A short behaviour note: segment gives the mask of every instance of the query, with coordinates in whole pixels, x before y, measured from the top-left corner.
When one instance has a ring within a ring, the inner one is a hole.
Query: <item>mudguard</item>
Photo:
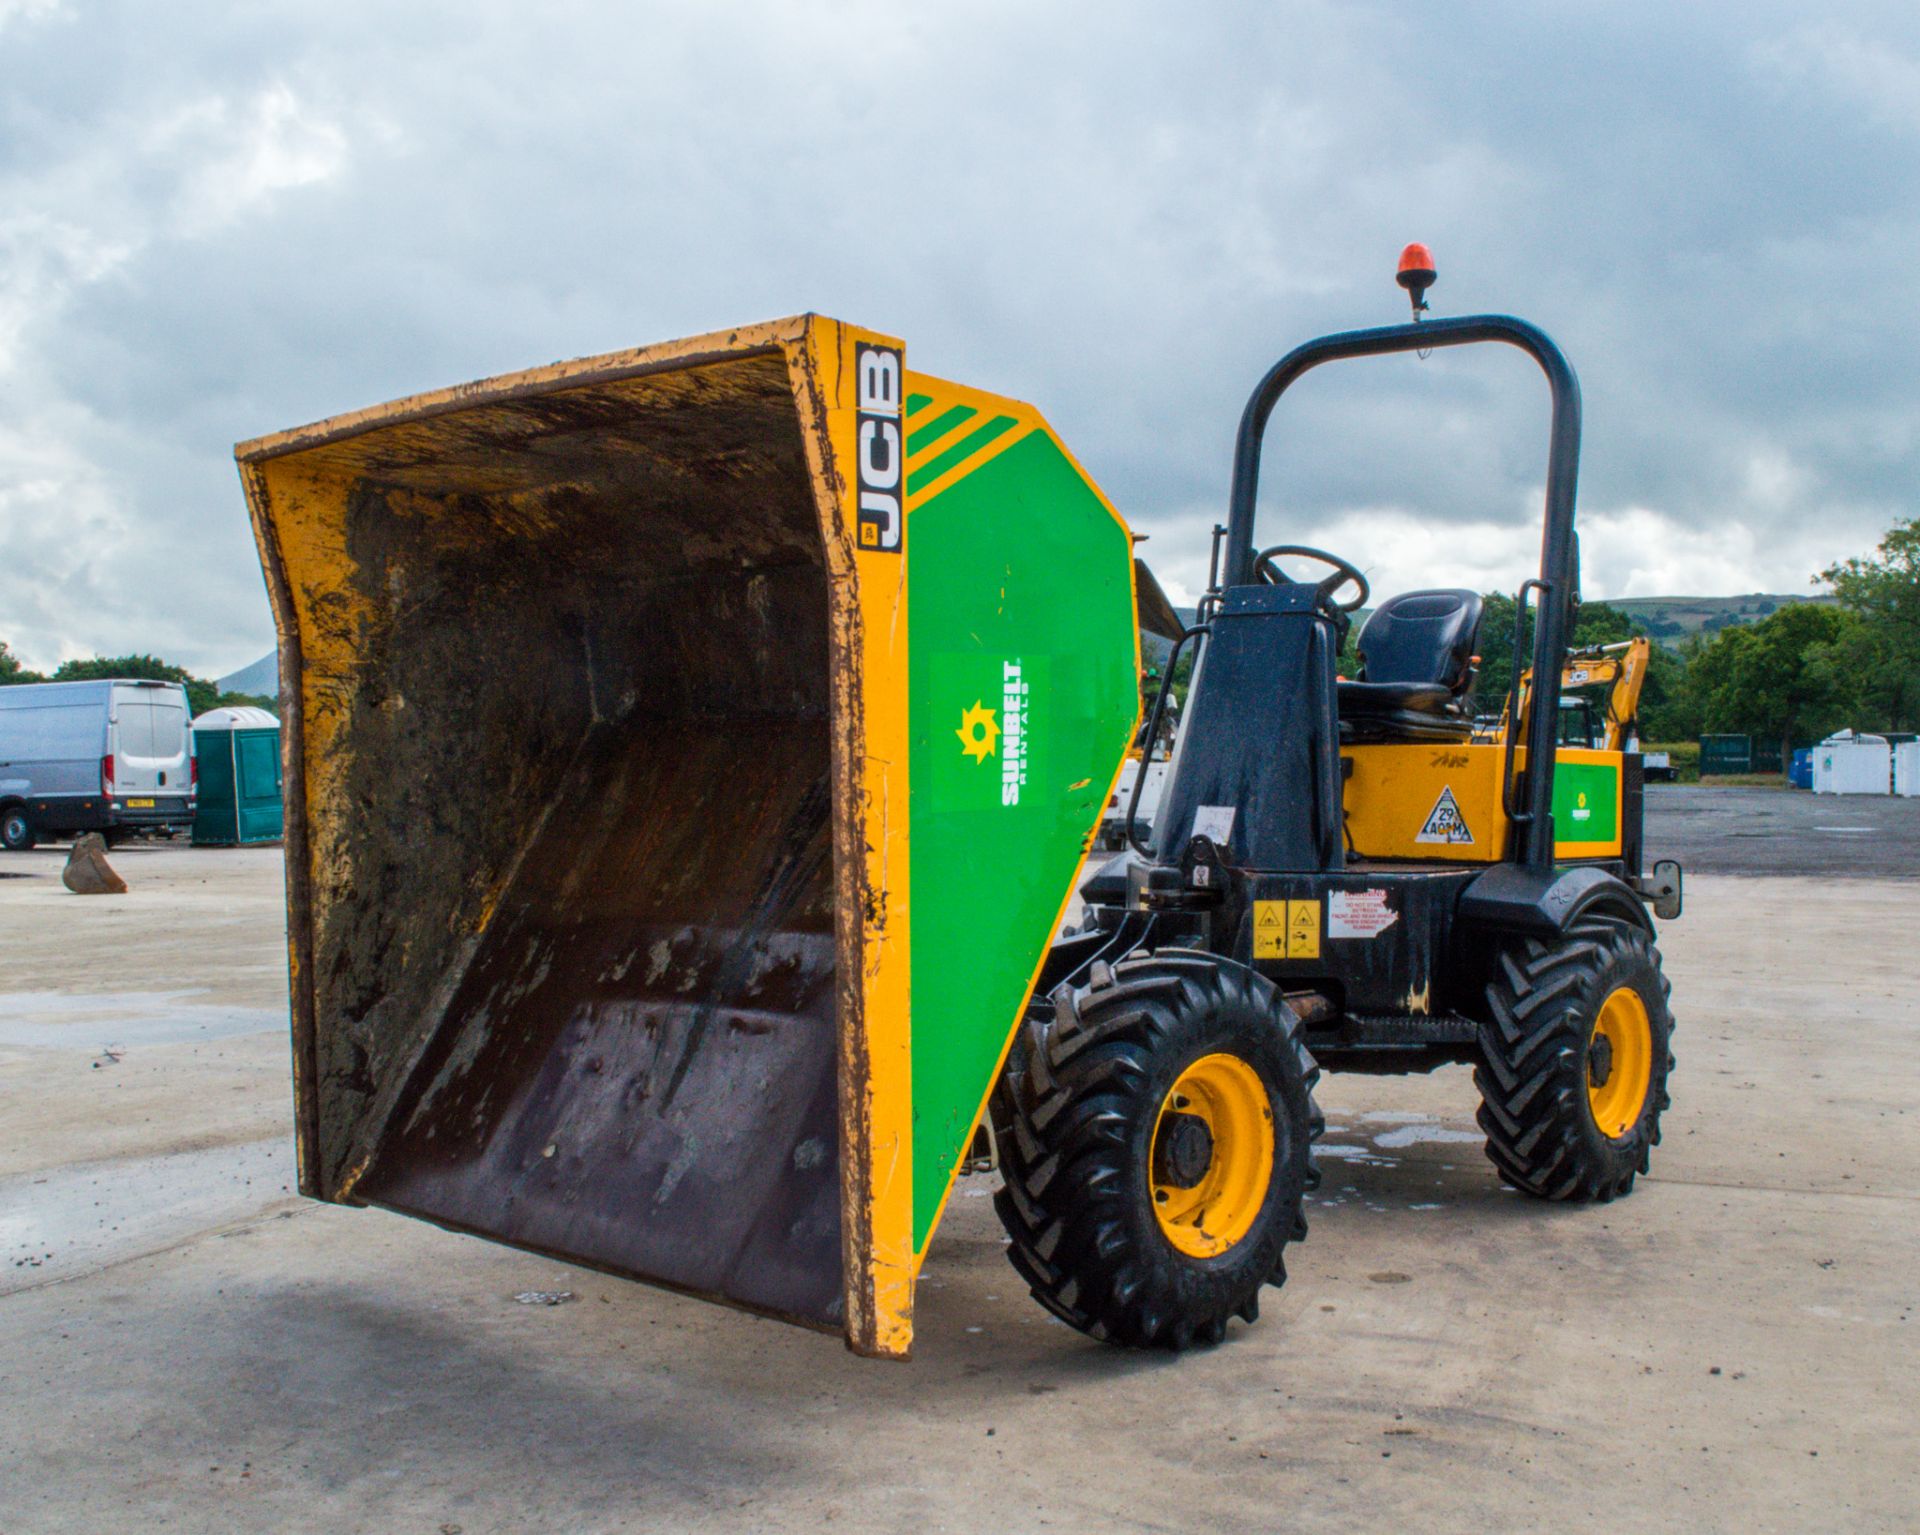
[[[1470,884],[1460,897],[1459,922],[1491,930],[1521,932],[1546,937],[1561,934],[1579,917],[1593,911],[1630,923],[1650,933],[1654,930],[1644,906],[1632,888],[1604,868],[1588,865],[1557,868],[1543,875],[1519,865],[1501,864],[1487,870]]]

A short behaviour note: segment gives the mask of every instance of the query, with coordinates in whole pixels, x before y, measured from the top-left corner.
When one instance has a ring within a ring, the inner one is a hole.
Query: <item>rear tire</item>
[[[1095,967],[1090,985],[1054,992],[1052,1018],[1032,1018],[994,1097],[994,1119],[1004,1186],[994,1202],[1011,1240],[1008,1256],[1044,1307],[1084,1333],[1117,1344],[1178,1350],[1223,1339],[1230,1316],[1255,1321],[1261,1285],[1284,1282],[1283,1247],[1306,1234],[1303,1196],[1312,1183],[1311,1142],[1323,1126],[1310,1092],[1318,1074],[1295,1017],[1268,981],[1246,968],[1197,951],[1170,950]]]
[[[1486,1136],[1486,1152],[1504,1182],[1537,1198],[1566,1201],[1607,1201],[1630,1192],[1660,1138],[1660,1114],[1667,1108],[1673,1022],[1659,953],[1648,933],[1626,922],[1588,917],[1551,943],[1530,939],[1500,955],[1488,994],[1490,1018],[1481,1029],[1481,1062],[1474,1075],[1483,1100],[1477,1119]]]
[[[37,839],[35,829],[23,806],[13,805],[0,812],[0,846],[13,851],[24,851],[33,849]]]

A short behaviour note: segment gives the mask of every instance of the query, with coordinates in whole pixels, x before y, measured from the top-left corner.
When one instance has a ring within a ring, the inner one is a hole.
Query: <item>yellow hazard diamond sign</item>
[[[1253,958],[1258,959],[1317,959],[1320,954],[1321,914],[1320,902],[1315,899],[1301,900],[1255,900],[1254,908]]]

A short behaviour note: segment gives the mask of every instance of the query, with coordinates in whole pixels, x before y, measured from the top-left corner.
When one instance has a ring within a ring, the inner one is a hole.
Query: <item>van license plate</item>
[[[141,799],[136,798],[125,801],[128,809],[141,808],[155,808],[157,802],[152,798]]]

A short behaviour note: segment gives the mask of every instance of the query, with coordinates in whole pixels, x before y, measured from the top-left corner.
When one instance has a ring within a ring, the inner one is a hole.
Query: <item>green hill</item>
[[[1800,602],[1832,603],[1832,596],[1754,593],[1748,595],[1716,597],[1662,596],[1640,598],[1596,599],[1636,620],[1650,636],[1666,645],[1677,645],[1686,635],[1703,632],[1709,633],[1739,624],[1756,622],[1785,605]]]

